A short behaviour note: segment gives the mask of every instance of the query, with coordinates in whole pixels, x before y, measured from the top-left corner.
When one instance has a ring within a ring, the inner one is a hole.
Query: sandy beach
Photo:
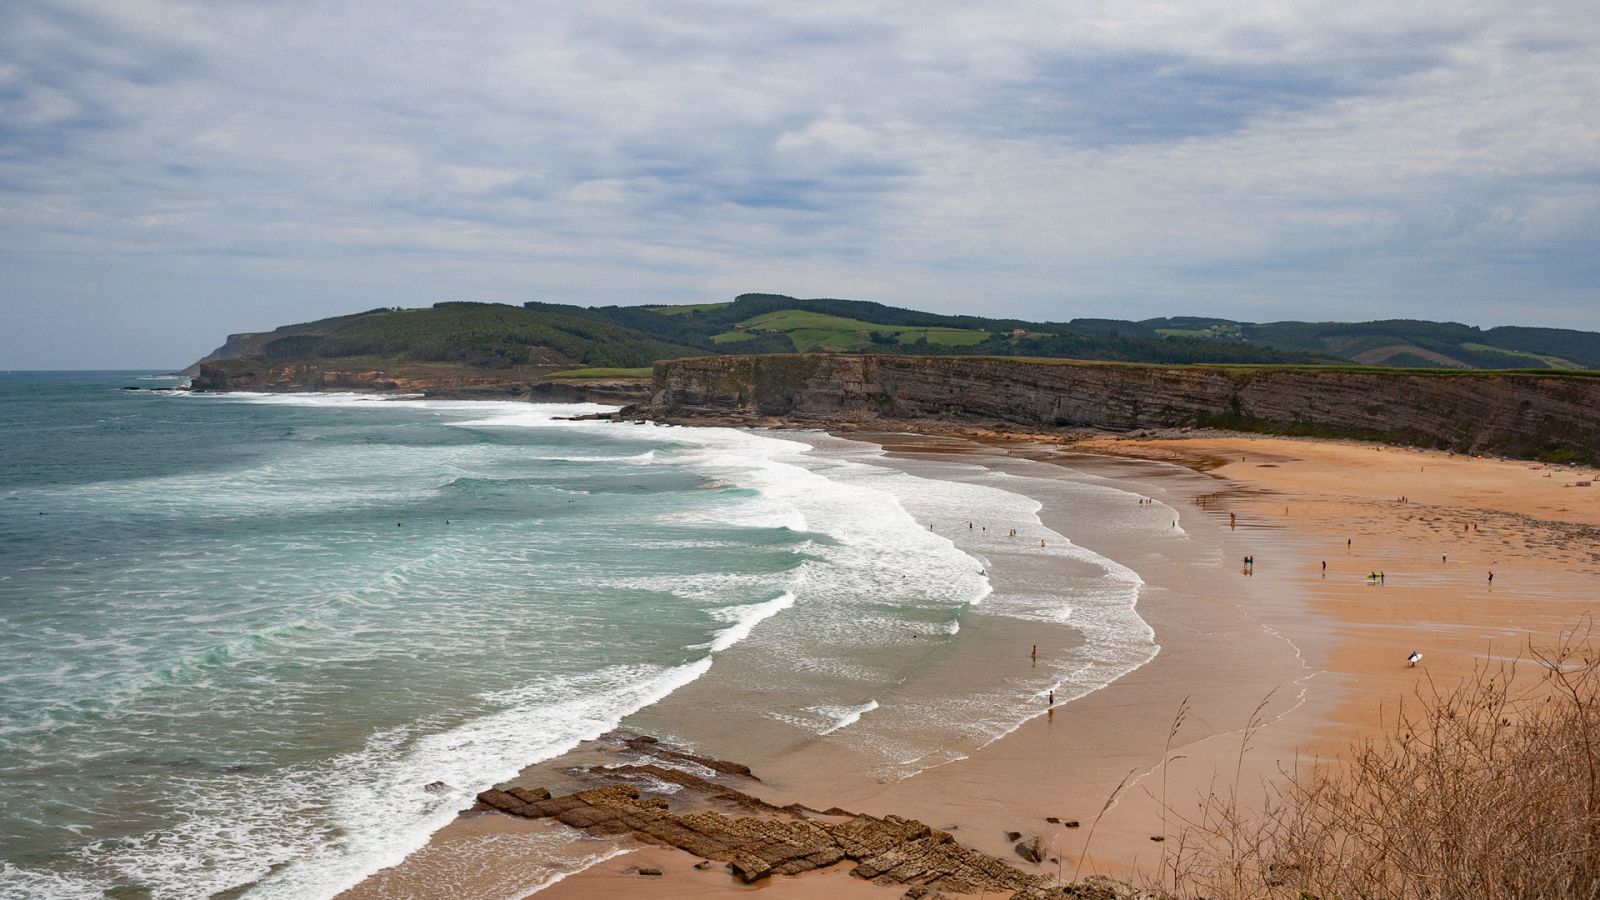
[[[1205,791],[1238,791],[1248,806],[1282,767],[1336,755],[1421,684],[1447,685],[1577,625],[1600,597],[1600,489],[1574,486],[1594,472],[1346,442],[1223,436],[1145,439],[1104,436],[1070,441],[854,434],[889,451],[880,464],[951,482],[999,479],[1039,503],[1038,521],[1086,549],[1134,570],[1143,581],[1136,611],[1152,630],[1160,652],[1104,688],[1047,708],[995,741],[976,745],[907,776],[885,772],[862,748],[841,740],[786,741],[761,721],[729,720],[718,704],[741,689],[738,655],[720,661],[707,676],[624,722],[624,727],[700,753],[749,764],[762,781],[742,788],[768,801],[910,817],[950,832],[961,843],[1040,874],[1154,877],[1166,842]],[[680,851],[606,838],[578,845],[590,868],[539,890],[539,897],[704,897],[760,890],[781,896],[894,897],[905,891],[854,879],[845,865],[800,877],[774,877],[750,887]],[[429,847],[344,896],[500,894],[517,881],[517,857],[558,825],[474,812],[438,833]],[[1077,648],[1072,627],[975,616],[943,655],[904,690],[942,697],[955,684],[1030,678]],[[1057,556],[1017,551],[998,556],[974,542],[998,597],[1022,596],[1070,565]],[[573,770],[605,760],[603,749],[584,748],[526,771],[518,783],[570,790]],[[961,547],[1009,524],[987,521],[974,509],[971,533],[956,522],[931,523]],[[1037,866],[1015,856],[1007,832],[1039,835],[1048,852]],[[1414,649],[1424,655],[1418,667],[1405,664]],[[1186,716],[1168,742],[1180,707]]]

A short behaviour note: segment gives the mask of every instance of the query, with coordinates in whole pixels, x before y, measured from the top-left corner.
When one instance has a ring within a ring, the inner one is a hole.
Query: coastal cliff
[[[1329,368],[1173,366],[978,357],[925,357],[803,354],[683,359],[655,364],[652,398],[624,415],[674,422],[758,423],[767,420],[823,425],[880,421],[931,420],[1035,428],[1097,428],[1119,430],[1185,427],[1209,427],[1278,434],[1357,438],[1468,452],[1564,460],[1600,460],[1600,377],[1514,373],[1381,371]]]
[[[606,378],[533,380],[528,376],[518,376],[489,370],[476,372],[421,372],[401,374],[381,369],[369,370],[309,363],[272,363],[264,360],[236,359],[224,364],[200,362],[189,389],[201,392],[253,391],[270,393],[328,391],[414,393],[436,398],[485,399],[521,399],[548,402],[590,402],[622,404],[639,402],[649,397],[649,383],[637,378]]]

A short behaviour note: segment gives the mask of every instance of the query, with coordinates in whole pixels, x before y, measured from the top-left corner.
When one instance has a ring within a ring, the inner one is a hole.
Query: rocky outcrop
[[[527,399],[537,402],[582,402],[625,405],[647,401],[652,392],[651,382],[641,379],[572,379],[540,381],[528,385]]]
[[[354,370],[310,364],[279,364],[245,360],[226,367],[203,363],[191,381],[191,390],[205,392],[249,391],[276,392],[345,391],[421,393],[430,390],[457,390],[488,387],[507,390],[513,386],[493,375],[443,378],[435,377],[412,378],[396,376],[381,370]]]
[[[1037,864],[1043,861],[1045,856],[1041,837],[1034,835],[1015,844],[1014,851],[1027,862]]]
[[[526,818],[550,818],[595,835],[631,835],[648,842],[674,847],[704,858],[725,863],[732,874],[746,884],[775,875],[795,875],[847,861],[856,863],[851,874],[880,884],[907,885],[950,893],[1011,892],[1020,899],[1065,896],[1047,876],[1024,873],[993,857],[961,847],[951,835],[916,821],[891,815],[880,818],[861,814],[826,815],[799,808],[781,810],[720,785],[717,797],[727,800],[739,793],[740,807],[769,814],[732,816],[709,810],[680,813],[672,811],[665,797],[642,797],[639,789],[631,784],[614,784],[553,798],[546,792],[518,788],[485,791],[477,798],[486,807]],[[685,775],[682,781],[702,791],[709,783]]]
[[[511,782],[479,794],[472,815],[497,813],[561,823],[596,836],[623,836],[701,856],[691,867],[703,871],[720,864],[732,877],[747,884],[836,866],[879,884],[905,887],[902,897],[929,900],[956,895],[1012,896],[1029,900],[1048,898],[1095,898],[1099,900],[1154,900],[1153,896],[1099,877],[1061,886],[1059,859],[1048,855],[1044,840],[1028,835],[1040,862],[1030,866],[1015,858],[1002,859],[961,846],[949,832],[895,815],[872,816],[833,807],[820,810],[795,802],[780,807],[756,795],[761,780],[745,766],[666,745],[652,736],[617,730],[585,743],[560,759],[526,770]],[[558,795],[541,785],[552,779],[562,786]],[[627,872],[646,875],[643,867]]]
[[[263,360],[232,360],[227,366],[201,362],[189,389],[202,392],[256,391],[263,392],[343,391],[422,394],[435,398],[484,399],[522,399],[540,402],[588,402],[622,404],[636,403],[649,398],[650,384],[640,379],[566,379],[531,382],[525,377],[511,377],[488,370],[472,374],[430,375],[398,375],[382,370],[361,370],[311,363],[274,363]]]
[[[1600,459],[1600,377],[1486,372],[1417,373],[1328,368],[1179,366],[997,358],[828,355],[805,354],[685,359],[656,364],[651,400],[624,415],[678,422],[760,423],[767,420],[823,425],[911,420],[979,423],[1033,429],[1085,427],[1118,430],[1188,427],[1210,427],[1278,434],[1359,438],[1476,453],[1580,460]]]

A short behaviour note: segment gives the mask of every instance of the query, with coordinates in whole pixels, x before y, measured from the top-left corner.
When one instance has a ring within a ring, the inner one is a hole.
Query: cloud
[[[0,336],[0,367],[183,364],[229,332],[364,308],[466,298],[611,303],[701,301],[748,290],[859,297],[928,308],[1049,317],[1199,313],[1257,319],[1401,316],[1589,327],[1597,304],[1594,235],[1600,231],[1600,27],[1584,4],[1352,4],[942,3],[411,3],[369,5],[78,1],[8,3],[0,13],[0,306],[12,327]],[[77,322],[112,322],[91,340]]]

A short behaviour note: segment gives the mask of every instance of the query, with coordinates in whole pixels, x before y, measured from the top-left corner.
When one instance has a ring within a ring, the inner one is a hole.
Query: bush
[[[1277,898],[1529,898],[1596,897],[1600,892],[1600,660],[1591,650],[1586,627],[1561,637],[1554,648],[1517,663],[1479,667],[1476,678],[1445,692],[1428,683],[1387,722],[1381,738],[1356,743],[1344,761],[1286,773],[1263,812],[1246,813],[1234,793],[1205,797],[1194,819],[1182,820],[1159,876],[1163,891],[1182,897]]]

